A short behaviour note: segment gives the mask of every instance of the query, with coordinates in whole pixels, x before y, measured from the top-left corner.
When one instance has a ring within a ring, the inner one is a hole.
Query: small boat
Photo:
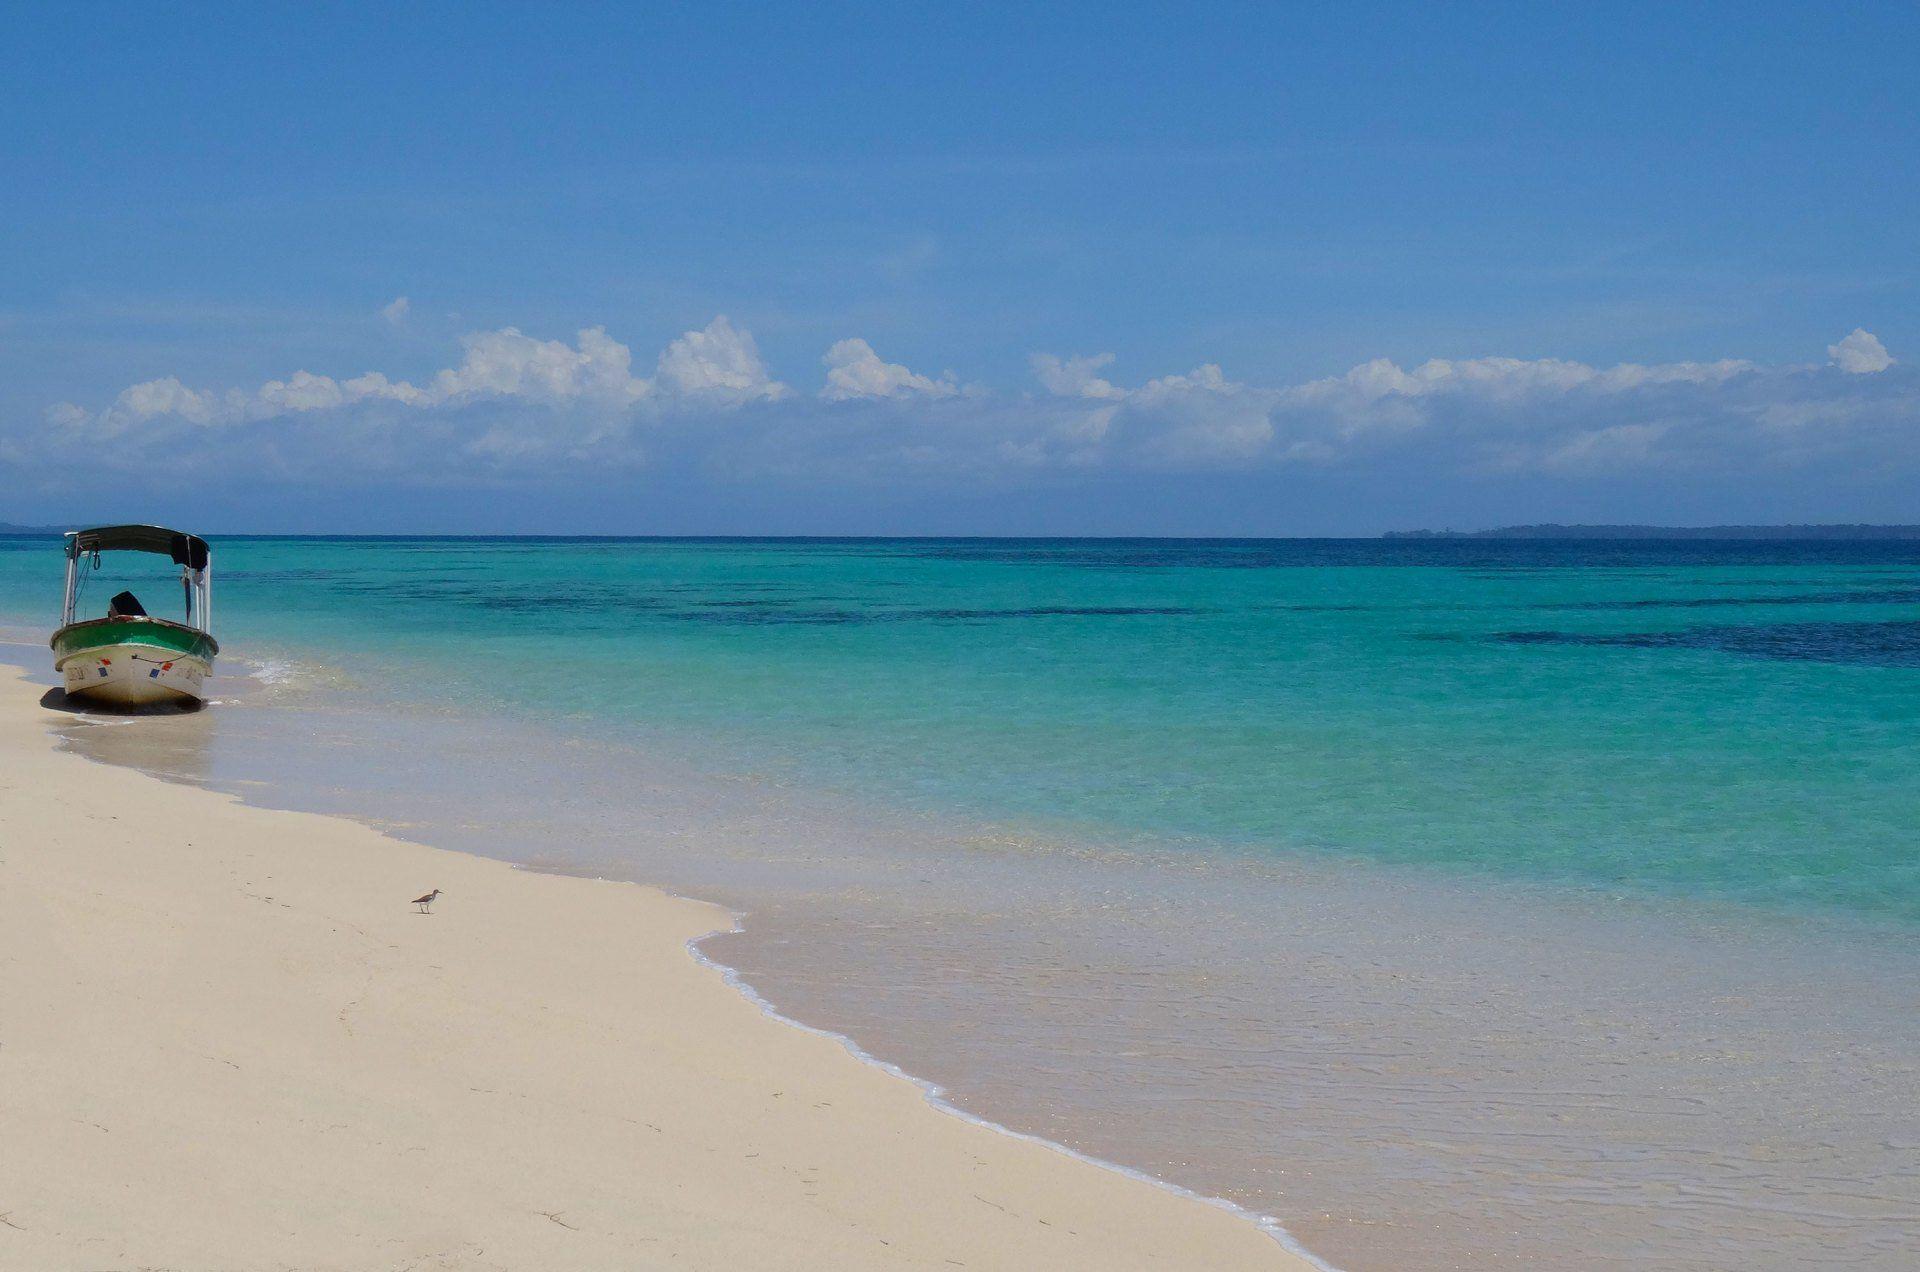
[[[68,696],[84,701],[125,707],[160,704],[199,705],[219,647],[211,632],[211,599],[208,544],[202,538],[153,525],[122,525],[67,532],[66,583],[62,625],[49,641]],[[133,593],[124,590],[110,599],[105,617],[77,620],[76,611],[88,576],[100,567],[102,552],[129,551],[163,555],[179,567],[185,602],[184,622],[151,616]]]

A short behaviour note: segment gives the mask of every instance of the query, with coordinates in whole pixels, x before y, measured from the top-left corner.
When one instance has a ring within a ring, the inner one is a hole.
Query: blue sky
[[[194,7],[5,9],[0,57],[0,520],[170,517],[217,530],[1324,533],[1533,520],[1920,520],[1920,109],[1920,8],[1736,5],[952,6],[352,7],[249,13]]]

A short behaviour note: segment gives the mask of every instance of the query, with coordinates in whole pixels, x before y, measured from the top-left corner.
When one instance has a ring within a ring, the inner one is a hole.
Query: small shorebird
[[[431,904],[442,892],[437,888],[424,895],[416,898],[412,903],[420,908],[420,913],[430,913]]]

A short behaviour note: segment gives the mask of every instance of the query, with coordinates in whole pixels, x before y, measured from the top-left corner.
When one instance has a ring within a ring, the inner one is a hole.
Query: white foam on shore
[[[946,1088],[869,1053],[848,1035],[806,1023],[785,1014],[742,978],[737,970],[709,956],[699,946],[710,937],[742,933],[745,915],[734,910],[730,928],[713,930],[686,942],[686,948],[695,961],[718,972],[727,984],[770,1018],[788,1026],[835,1041],[859,1061],[913,1084],[936,1110],[998,1134],[1047,1148],[1086,1165],[1112,1172],[1231,1213],[1254,1224],[1290,1254],[1325,1272],[1342,1271],[1304,1247],[1276,1218],[1252,1211],[1227,1199],[1206,1195],[1130,1167],[1089,1155],[1051,1139],[1016,1130],[967,1111],[950,1100]]]
[[[266,685],[280,685],[290,683],[296,676],[296,666],[291,660],[275,658],[267,658],[249,662],[249,677]]]

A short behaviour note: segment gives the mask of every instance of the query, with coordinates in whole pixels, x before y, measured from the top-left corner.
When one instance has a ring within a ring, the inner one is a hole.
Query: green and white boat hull
[[[202,701],[219,643],[209,634],[185,625],[151,617],[115,617],[74,623],[57,630],[50,642],[68,696],[84,701],[119,706],[134,706]]]

